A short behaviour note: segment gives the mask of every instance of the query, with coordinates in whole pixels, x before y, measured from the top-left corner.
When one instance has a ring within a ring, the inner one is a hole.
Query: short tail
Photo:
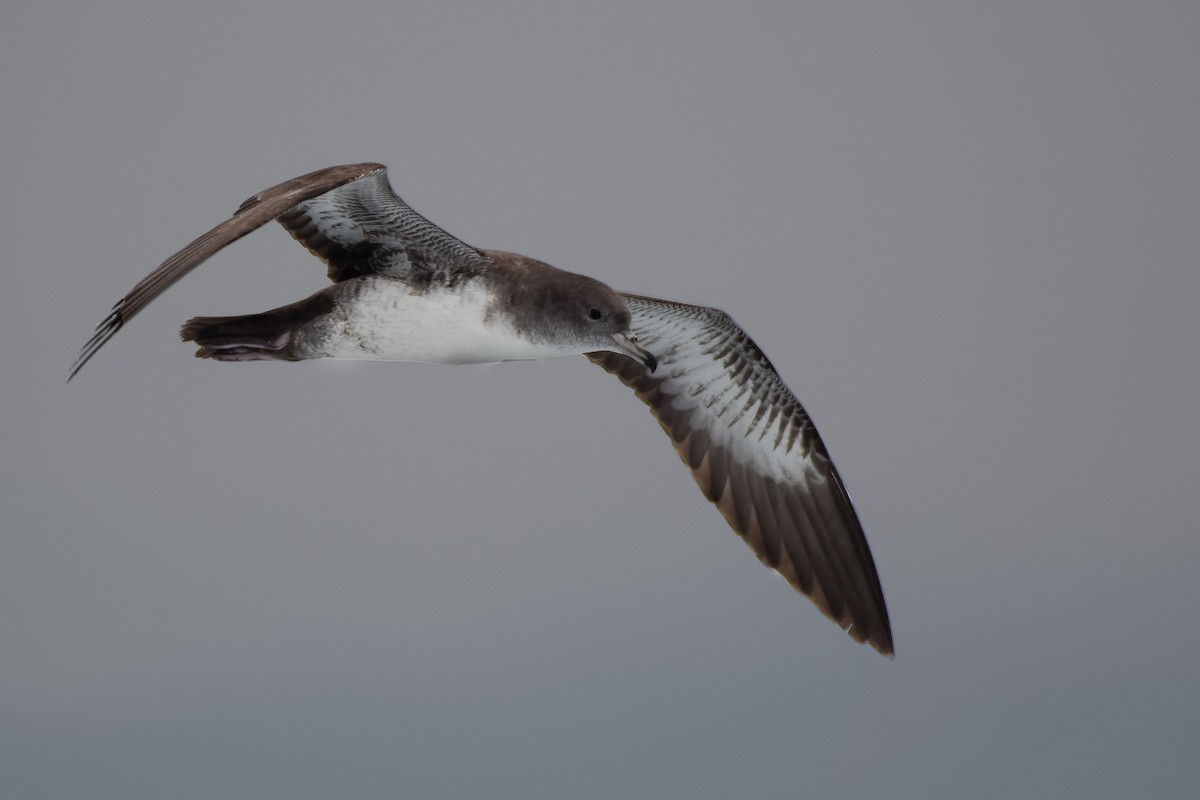
[[[332,297],[325,291],[293,304],[258,314],[243,316],[213,317],[194,317],[182,326],[180,334],[183,341],[192,341],[199,345],[196,357],[222,361],[299,360],[303,357],[297,354],[292,341],[293,335],[297,328],[332,310],[333,304]]]

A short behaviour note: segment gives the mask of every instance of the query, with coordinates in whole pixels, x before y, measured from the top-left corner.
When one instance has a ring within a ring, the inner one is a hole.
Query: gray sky
[[[0,14],[0,234],[5,242],[0,447],[0,793],[7,797],[784,797],[1189,797],[1200,736],[1197,459],[1200,374],[1200,6],[1194,3],[1102,3],[648,4],[260,3],[10,3]],[[323,268],[274,225],[226,251],[151,306],[66,387],[69,362],[112,303],[160,261],[263,187],[322,166],[365,159],[388,163],[396,190],[417,209],[470,243],[522,252],[624,289],[723,307],[750,331],[812,413],[855,498],[893,614],[896,661],[858,646],[760,565],[701,496],[648,412],[616,381],[581,359],[467,368],[371,363],[217,364],[194,360],[175,332],[190,315],[252,313],[303,297],[324,284]]]

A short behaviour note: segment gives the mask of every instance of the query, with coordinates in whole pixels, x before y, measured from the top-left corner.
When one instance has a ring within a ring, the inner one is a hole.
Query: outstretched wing
[[[328,263],[330,277],[336,281],[374,272],[406,277],[415,272],[419,280],[451,280],[445,276],[481,270],[485,257],[418,215],[392,192],[383,164],[363,163],[322,169],[281,183],[246,200],[233,215],[171,256],[113,306],[112,312],[101,322],[72,365],[69,381],[130,319],[182,277],[223,248],[276,218],[306,247]]]
[[[658,358],[658,371],[651,373],[628,356],[608,352],[587,354],[591,360],[617,376],[649,406],[704,493],[764,564],[774,569],[859,642],[866,642],[886,656],[893,656],[893,642],[883,594],[869,547],[849,496],[809,416],[750,337],[724,311],[633,295],[624,295],[633,316],[632,329],[639,343]]]

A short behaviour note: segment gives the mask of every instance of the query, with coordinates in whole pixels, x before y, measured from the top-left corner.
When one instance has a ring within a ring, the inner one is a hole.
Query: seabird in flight
[[[251,316],[195,317],[182,326],[181,337],[198,345],[197,356],[221,361],[302,360],[322,357],[465,364],[584,355],[631,387],[659,421],[704,494],[759,557],[854,638],[890,657],[894,651],[887,610],[871,552],[848,494],[808,414],[752,339],[725,313],[712,308],[616,292],[600,282],[521,255],[469,246],[419,215],[392,191],[384,165],[368,163],[324,168],[253,195],[229,218],[166,260],[119,301],[82,350],[69,372],[72,378],[123,325],[179,279],[226,246],[274,219],[327,266],[331,285],[296,303]]]

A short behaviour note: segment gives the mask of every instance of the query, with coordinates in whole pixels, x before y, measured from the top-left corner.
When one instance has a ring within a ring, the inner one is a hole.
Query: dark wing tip
[[[853,624],[845,629],[846,633],[857,642],[868,645],[882,655],[890,660],[894,660],[895,653],[891,629],[889,621],[885,618],[880,628],[876,630],[868,629],[864,626]]]
[[[124,323],[122,313],[123,301],[117,304],[112,311],[102,322],[98,324],[92,337],[85,343],[70,369],[67,380],[68,384],[83,367],[96,353],[108,341],[120,330]]]

